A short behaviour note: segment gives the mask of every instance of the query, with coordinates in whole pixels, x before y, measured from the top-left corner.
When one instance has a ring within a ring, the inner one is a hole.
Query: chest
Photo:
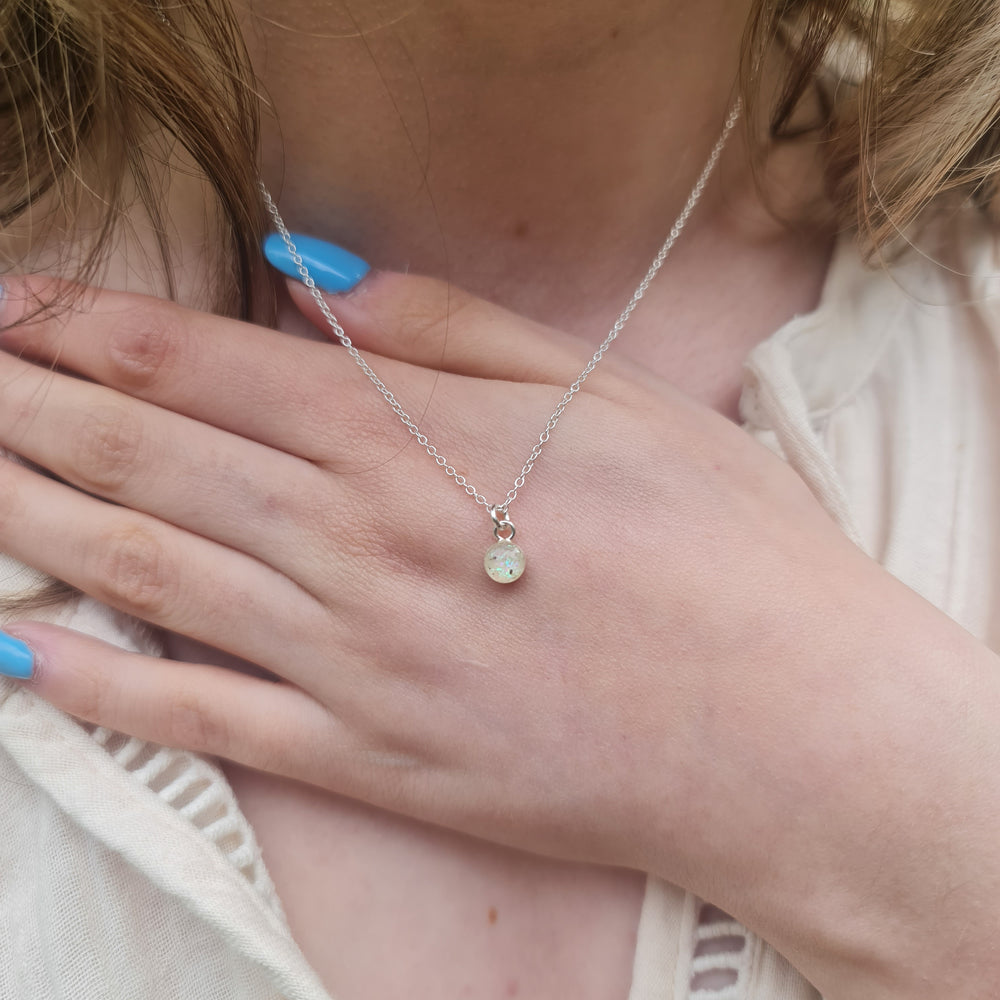
[[[469,997],[572,997],[582,1000],[624,1000],[628,997],[645,876],[637,873],[575,865],[528,856],[383,813],[311,788],[226,764],[225,771],[244,812],[253,825],[296,940],[332,995],[342,999],[403,996],[412,998]]]

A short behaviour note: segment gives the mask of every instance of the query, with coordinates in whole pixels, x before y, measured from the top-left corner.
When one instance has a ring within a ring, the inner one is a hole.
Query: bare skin
[[[667,231],[717,134],[729,104],[746,4],[675,2],[485,5],[449,0],[412,8],[396,5],[346,11],[340,6],[265,1],[247,16],[247,38],[280,127],[267,130],[264,149],[265,175],[290,225],[342,243],[382,267],[431,274],[579,338],[581,359],[603,336]],[[539,859],[404,819],[274,776],[227,763],[226,771],[260,838],[298,941],[337,997],[412,996],[625,998],[628,988],[643,878],[632,871]],[[788,229],[771,218],[752,186],[744,147],[734,142],[692,225],[615,351],[733,419],[746,351],[784,321],[816,304],[830,248],[826,233]],[[784,166],[783,181],[808,203],[818,183],[811,151],[803,148]],[[205,652],[178,641],[174,653],[203,661]],[[299,314],[286,310],[282,327],[303,331]]]
[[[259,0],[245,16],[247,41],[274,114],[265,118],[264,173],[290,226],[343,244],[380,267],[433,275],[581,339],[581,360],[610,327],[682,205],[729,108],[747,3],[631,0],[491,5],[461,0],[365,5]],[[346,999],[377,996],[623,999],[628,993],[644,877],[635,871],[549,860],[450,833],[279,777],[225,762],[224,769],[256,831],[297,940],[333,994]],[[692,223],[614,352],[664,377],[691,396],[735,419],[743,359],[753,344],[817,301],[830,247],[825,234],[783,227],[765,209],[750,176],[742,138],[736,135]],[[197,264],[204,196],[182,179],[172,191],[171,211],[189,269],[181,278],[183,299],[204,302]],[[107,284],[135,291],[157,290],[156,274],[142,278],[141,254],[126,241],[110,263]],[[807,203],[818,185],[811,151],[803,149],[782,166],[782,186]],[[236,663],[178,636],[168,651],[179,658]],[[282,312],[282,328],[315,336],[290,306]]]
[[[276,112],[264,139],[266,174],[289,225],[341,243],[380,266],[432,274],[593,343],[604,335],[665,235],[718,132],[732,94],[732,76],[745,10],[741,4],[598,3],[584,5],[436,3],[400,10],[268,2],[255,4],[250,46]],[[627,996],[644,877],[635,872],[546,861],[463,838],[235,765],[226,765],[228,776],[257,832],[298,940],[336,996],[574,997],[598,1000]],[[793,315],[813,307],[828,256],[828,240],[782,227],[763,207],[749,177],[742,142],[735,139],[716,183],[615,353],[635,359],[717,410],[735,418],[743,358],[751,346]],[[808,200],[815,184],[810,150],[783,168]],[[330,949],[331,940],[351,942],[348,949]]]
[[[290,226],[342,243],[378,266],[434,275],[581,338],[580,358],[603,337],[664,237],[718,133],[730,101],[746,3],[653,2],[495,5],[448,0],[423,4],[348,5],[262,0],[245,15],[247,41],[274,113],[265,117],[264,172]],[[224,768],[259,838],[298,942],[336,997],[527,996],[606,1000],[627,995],[644,877],[633,871],[545,860],[469,839],[229,762]],[[750,347],[791,316],[812,308],[822,282],[830,241],[814,231],[793,231],[777,222],[759,200],[738,134],[684,237],[615,350],[668,379],[687,393],[735,419],[743,359]],[[181,277],[182,300],[204,304],[198,265],[203,192],[181,179],[172,191],[171,212],[189,268]],[[126,241],[110,263],[106,285],[140,291],[158,289],[156,274],[143,275],[143,255]],[[809,150],[783,164],[782,181],[809,202],[817,182]],[[217,660],[220,655],[176,637],[169,652],[184,659]],[[316,337],[294,308],[284,309],[282,327]]]
[[[708,154],[733,99],[738,50],[749,4],[594,0],[583,3],[482,5],[481,0],[439,0],[426,4],[288,4],[255,2],[250,47],[275,113],[265,122],[264,177],[278,196],[287,222],[340,243],[381,268],[432,275],[542,323],[596,342],[604,336],[658,249]],[[816,301],[829,249],[829,236],[808,227],[790,231],[765,208],[750,175],[745,146],[737,135],[690,228],[615,350],[683,387],[685,391],[734,417],[741,362],[752,345]],[[812,149],[804,146],[774,169],[768,194],[793,216],[817,196],[820,181]]]

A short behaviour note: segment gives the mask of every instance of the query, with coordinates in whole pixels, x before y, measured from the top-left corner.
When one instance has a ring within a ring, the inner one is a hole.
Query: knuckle
[[[119,718],[113,693],[106,676],[96,669],[90,661],[80,657],[80,661],[72,663],[72,682],[60,707],[75,717],[101,725],[114,726]]]
[[[18,485],[14,475],[0,475],[0,533],[10,530],[15,531],[19,528],[24,514],[27,508],[24,496]]]
[[[103,540],[94,596],[104,602],[131,612],[149,620],[158,620],[171,605],[176,592],[175,577],[162,545],[146,528],[131,526]]]
[[[342,475],[378,477],[387,462],[392,462],[409,443],[410,435],[398,419],[386,419],[387,405],[376,392],[365,392],[363,387],[353,387],[335,417],[317,429],[314,451],[319,455],[318,463],[325,472]],[[345,448],[345,442],[351,442],[350,448]]]
[[[400,291],[396,321],[391,332],[395,340],[404,350],[422,348],[424,352],[431,348],[443,347],[449,327],[470,306],[472,299],[446,283],[424,278],[409,279]]]
[[[112,331],[109,340],[108,353],[112,376],[120,384],[134,388],[147,388],[165,379],[174,368],[176,360],[184,351],[186,336],[185,328],[161,306],[150,305],[128,310],[122,314],[119,325]]]
[[[336,542],[343,559],[361,579],[366,579],[384,598],[384,582],[388,575],[394,579],[425,579],[429,568],[435,563],[433,553],[427,551],[429,545],[419,536],[414,539],[412,526],[407,522],[377,514],[355,525],[352,530],[338,533]]]
[[[391,539],[374,526],[356,527],[353,531],[341,533],[338,537],[338,541],[345,558],[356,563],[375,563],[380,565],[385,559],[391,561],[394,549]]]
[[[74,473],[82,486],[94,492],[112,492],[120,489],[133,473],[141,442],[141,428],[137,419],[121,406],[100,406],[89,411],[78,425],[70,453]]]
[[[215,710],[204,698],[193,692],[185,691],[173,700],[167,712],[163,742],[168,745],[225,756],[229,746],[229,731],[223,714]]]

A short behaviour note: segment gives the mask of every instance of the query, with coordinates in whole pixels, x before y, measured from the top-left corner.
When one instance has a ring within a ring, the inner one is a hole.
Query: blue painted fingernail
[[[291,239],[306,268],[321,291],[332,293],[346,292],[354,288],[370,270],[369,265],[362,259],[338,246],[312,237],[293,233]],[[301,279],[301,275],[281,234],[273,233],[264,240],[263,251],[268,262],[280,272],[296,279]]]
[[[0,631],[0,675],[20,679],[30,679],[33,671],[34,657],[32,652],[28,646],[19,640]]]

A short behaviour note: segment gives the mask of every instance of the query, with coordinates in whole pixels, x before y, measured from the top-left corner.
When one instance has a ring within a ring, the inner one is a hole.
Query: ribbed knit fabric
[[[219,768],[204,759],[76,723],[12,682],[0,682],[0,999],[7,1000],[331,1000],[294,943],[250,827]],[[848,241],[837,250],[819,309],[786,325],[752,353],[741,409],[747,430],[791,463],[844,531],[890,571],[990,644],[998,647],[1000,560],[1000,258],[995,241],[970,213],[939,231],[947,269],[913,253],[891,275],[863,269]],[[772,948],[721,912],[679,889],[650,878],[643,906],[629,1000],[817,1000],[818,995]],[[147,630],[88,599],[77,599],[48,617],[131,649],[155,652]],[[0,592],[11,595],[30,589],[35,575],[0,556]]]

